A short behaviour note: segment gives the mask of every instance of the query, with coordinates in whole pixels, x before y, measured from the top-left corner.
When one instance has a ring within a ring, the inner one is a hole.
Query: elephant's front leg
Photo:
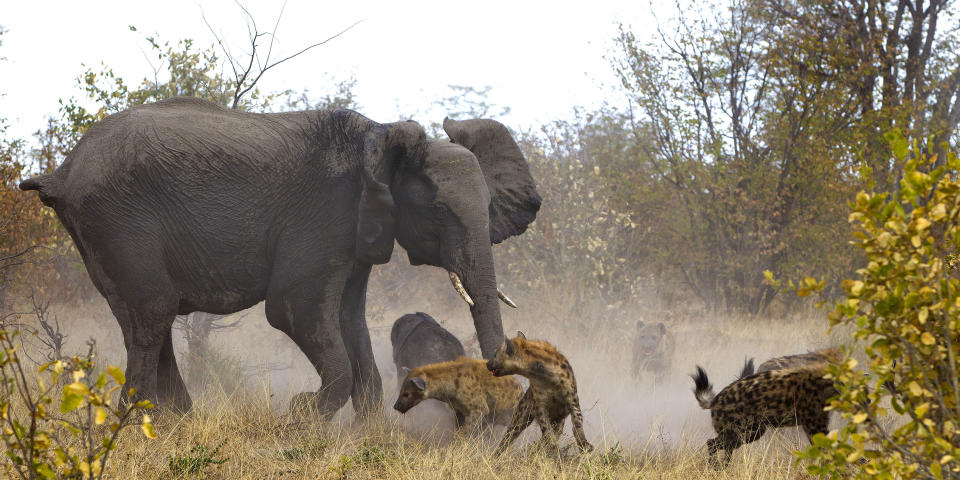
[[[340,327],[343,340],[346,347],[353,375],[353,382],[351,394],[355,411],[363,416],[380,411],[382,404],[382,381],[376,365],[368,329],[365,318],[365,299],[370,268],[368,264],[356,264],[343,292],[340,319]]]
[[[324,277],[299,280],[291,286],[271,295],[267,303],[267,317],[271,324],[285,332],[294,341],[316,369],[322,380],[322,387],[314,396],[313,405],[322,416],[332,415],[345,404],[353,389],[353,374],[340,326],[341,296],[352,269],[342,268],[328,268]]]

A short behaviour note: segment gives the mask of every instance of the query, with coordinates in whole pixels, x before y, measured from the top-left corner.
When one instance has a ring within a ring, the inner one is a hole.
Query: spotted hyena
[[[632,373],[635,380],[639,380],[645,377],[651,378],[657,383],[663,380],[668,374],[671,368],[675,349],[675,342],[673,336],[662,322],[646,324],[641,320],[636,323],[636,335],[634,341],[633,352]]]
[[[513,377],[495,377],[487,368],[484,360],[461,357],[456,360],[417,367],[410,371],[402,382],[394,410],[404,413],[426,399],[434,399],[447,403],[455,412],[458,429],[468,424],[473,430],[491,424],[506,425],[512,414],[523,392],[519,382]]]
[[[704,370],[698,366],[696,375],[691,375],[695,383],[695,397],[701,407],[711,411],[712,424],[718,436],[706,442],[711,462],[717,466],[716,455],[717,450],[725,450],[724,464],[728,464],[733,450],[744,444],[753,442],[761,437],[769,426],[774,428],[800,425],[809,438],[818,433],[827,433],[830,412],[824,410],[829,398],[837,394],[833,381],[824,378],[827,364],[820,363],[805,366],[765,371],[736,380],[715,395]]]
[[[586,439],[583,429],[583,417],[579,402],[574,374],[568,360],[548,342],[527,339],[520,331],[516,338],[505,340],[486,367],[497,376],[517,374],[529,378],[530,386],[521,398],[503,438],[496,449],[496,456],[501,453],[535,420],[540,427],[542,434],[540,443],[555,450],[566,418],[572,417],[573,433],[579,448],[585,452],[594,449]]]

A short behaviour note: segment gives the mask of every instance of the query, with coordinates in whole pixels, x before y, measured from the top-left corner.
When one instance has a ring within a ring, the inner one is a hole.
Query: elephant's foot
[[[342,406],[346,404],[347,398],[338,399],[324,394],[323,390],[316,392],[301,392],[293,396],[290,401],[288,409],[290,413],[300,416],[317,416],[326,419],[334,415]]]

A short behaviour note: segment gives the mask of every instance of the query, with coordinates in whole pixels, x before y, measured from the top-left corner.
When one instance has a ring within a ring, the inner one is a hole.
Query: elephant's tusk
[[[449,276],[455,290],[460,296],[470,307],[474,307],[474,302],[465,289],[458,275],[452,271],[448,271]]]
[[[507,305],[513,308],[518,308],[517,306],[510,298],[506,296],[502,290],[498,287],[497,290],[499,299],[502,301]]]

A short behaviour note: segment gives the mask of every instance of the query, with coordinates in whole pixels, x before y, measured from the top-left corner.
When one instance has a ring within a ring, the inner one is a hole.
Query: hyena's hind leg
[[[709,458],[709,462],[714,468],[718,469],[726,467],[731,461],[733,451],[743,444],[740,435],[720,434],[715,438],[708,440],[707,445]],[[717,450],[723,450],[723,456],[722,460],[717,458]]]
[[[819,412],[818,414],[805,419],[802,423],[802,427],[806,435],[809,442],[813,445],[812,438],[813,436],[819,433],[824,434],[828,434],[829,412]]]
[[[578,397],[575,392],[570,400],[570,413],[572,424],[572,430],[577,444],[581,451],[588,452],[593,451],[593,446],[587,441],[583,427],[583,415],[579,403]]]

